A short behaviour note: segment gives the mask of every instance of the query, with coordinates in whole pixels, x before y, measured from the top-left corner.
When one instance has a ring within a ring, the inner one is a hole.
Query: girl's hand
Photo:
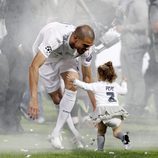
[[[66,76],[69,81],[73,82],[75,79],[71,74],[67,74],[67,76]]]

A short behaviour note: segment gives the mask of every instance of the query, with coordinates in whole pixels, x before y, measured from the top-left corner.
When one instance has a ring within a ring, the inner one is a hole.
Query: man
[[[148,99],[150,98],[151,94],[153,94],[155,106],[157,117],[158,118],[158,83],[158,79],[157,81],[158,75],[158,0],[150,0],[149,9],[149,31],[150,43],[149,56],[150,54],[149,66],[144,76],[146,85],[146,91],[145,96],[146,104],[148,104]]]
[[[144,93],[145,89],[144,78],[142,72],[143,55],[147,52],[148,39],[147,35],[148,25],[148,9],[147,4],[145,0],[121,0],[117,11],[117,19],[116,29],[120,34],[121,32],[121,59],[122,71],[123,75],[127,77],[128,83],[128,92],[126,96],[126,99],[125,104],[127,107],[128,111],[132,114],[136,114],[137,113],[139,117],[141,112],[142,115],[144,112]]]
[[[91,82],[91,71],[90,64],[92,57],[91,52],[92,54],[92,46],[94,42],[95,34],[91,27],[87,25],[78,26],[75,30],[74,26],[70,25],[63,24],[56,22],[47,25],[41,30],[33,46],[33,50],[36,54],[29,69],[30,95],[31,93],[29,108],[28,113],[31,119],[38,119],[38,108],[37,89],[39,73],[42,78],[44,82],[45,88],[55,104],[59,104],[59,112],[57,121],[54,129],[51,135],[51,142],[54,147],[59,148],[63,148],[59,139],[60,131],[65,123],[66,120],[73,133],[77,136],[78,134],[74,126],[73,125],[70,113],[75,103],[76,97],[76,87],[73,86],[71,81],[67,77],[68,74],[76,78],[79,78],[78,69],[78,60],[77,62],[78,57],[81,57],[82,65],[82,70],[83,80],[86,82]],[[88,92],[90,98],[95,111],[95,99],[92,93]],[[62,95],[61,90],[61,79],[63,79],[65,85],[65,89]]]

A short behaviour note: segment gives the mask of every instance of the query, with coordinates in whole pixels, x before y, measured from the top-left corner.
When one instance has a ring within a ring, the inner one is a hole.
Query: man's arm
[[[34,58],[29,68],[29,78],[30,94],[30,101],[29,106],[28,113],[30,117],[30,118],[34,119],[38,118],[38,94],[37,96],[38,87],[39,71],[40,66],[45,62],[45,56],[39,51],[35,57]]]
[[[88,66],[87,67],[82,65],[82,71],[83,81],[89,83],[93,82],[92,81],[92,78],[91,75],[92,77],[91,72],[91,68],[92,67]],[[95,111],[96,107],[96,101],[94,95],[91,91],[89,91],[87,92],[90,99],[93,107],[93,111]]]

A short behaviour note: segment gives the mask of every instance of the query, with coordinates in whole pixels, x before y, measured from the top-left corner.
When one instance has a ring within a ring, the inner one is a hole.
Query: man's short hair
[[[74,32],[76,36],[82,40],[86,38],[85,37],[89,38],[93,40],[95,39],[95,34],[92,28],[88,25],[80,25],[82,26],[78,26],[75,30],[75,32]]]

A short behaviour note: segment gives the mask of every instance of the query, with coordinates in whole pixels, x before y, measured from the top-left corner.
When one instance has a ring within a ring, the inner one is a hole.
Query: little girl
[[[79,80],[70,78],[70,76],[67,77],[74,82],[73,83],[73,84],[83,89],[88,91],[92,91],[94,93],[96,100],[96,109],[94,112],[93,118],[92,116],[93,121],[97,121],[97,129],[98,127],[97,136],[97,150],[102,151],[104,150],[105,134],[108,126],[112,128],[114,137],[115,137],[121,140],[125,146],[125,149],[128,149],[129,142],[130,142],[128,134],[126,133],[121,132],[121,123],[128,115],[127,111],[122,107],[120,105],[119,107],[117,95],[120,94],[126,94],[127,92],[127,84],[125,80],[123,80],[121,85],[117,84],[119,83],[114,82],[117,77],[111,61],[108,62],[99,66],[98,69],[98,81],[93,83],[86,83]]]

